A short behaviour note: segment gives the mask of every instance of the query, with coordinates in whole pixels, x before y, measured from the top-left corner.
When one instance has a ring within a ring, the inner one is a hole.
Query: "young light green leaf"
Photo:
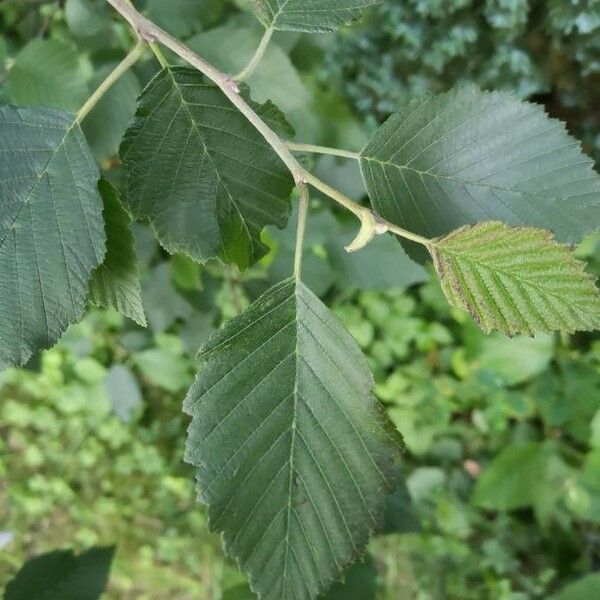
[[[364,8],[377,4],[380,0],[255,0],[256,14],[260,21],[268,28],[306,32],[310,33],[319,32],[329,32],[335,30],[342,25],[358,18]]]
[[[218,88],[207,83],[199,73],[191,68],[165,68],[155,77],[141,95],[135,121],[126,134],[120,152],[125,165],[127,192],[125,202],[137,218],[150,220],[162,245],[170,252],[182,252],[201,262],[216,257],[244,268],[255,262],[267,252],[260,240],[261,229],[268,224],[284,225],[288,218],[293,178],[272,149],[241,113],[236,110]],[[251,104],[276,130],[281,128],[280,115],[273,119],[273,105],[261,105]]]
[[[542,107],[522,101],[505,92],[487,93],[470,86],[413,101],[388,119],[361,153],[360,166],[373,206],[384,218],[409,230],[427,237],[444,235],[461,226],[487,220],[500,220],[512,225],[527,225],[553,230],[559,241],[573,243],[600,226],[600,177],[593,170],[593,161],[582,153],[579,142],[568,135],[563,123],[547,117]]]
[[[24,364],[34,352],[52,346],[68,325],[80,319],[83,314],[91,273],[102,261],[105,250],[105,236],[101,200],[97,187],[99,174],[83,135],[73,116],[53,109],[0,107],[0,149],[3,157],[0,163],[0,350],[0,367]]]
[[[89,93],[86,75],[76,49],[68,44],[54,40],[34,39],[26,45],[16,57],[6,83],[8,97],[16,105],[37,105],[72,111],[76,111],[85,101]]]
[[[372,531],[380,526],[387,493],[393,488],[395,447],[392,434],[372,393],[373,379],[358,346],[326,307],[302,283],[286,280],[272,288],[243,313],[214,335],[200,353],[201,370],[185,401],[184,410],[192,416],[185,458],[196,467],[200,499],[208,504],[209,528],[223,532],[226,551],[237,560],[262,600],[306,600],[316,598],[363,549]]]
[[[131,229],[131,218],[120,203],[116,189],[106,180],[102,179],[99,184],[99,188],[104,204],[104,211],[107,245],[106,255],[103,263],[94,271],[90,284],[89,299],[95,305],[114,309],[141,325],[146,326],[146,320],[142,303],[140,283],[137,268],[137,257],[134,238]]]
[[[96,600],[104,593],[115,548],[109,547],[105,548],[97,547],[76,556],[72,550],[57,550],[36,557],[26,562],[13,579],[8,583],[5,591],[4,600],[49,600],[53,599],[68,600]]]
[[[430,250],[446,296],[451,305],[467,310],[485,333],[497,330],[509,335],[559,331],[570,332],[596,329],[600,327],[600,294],[593,277],[584,271],[585,264],[575,259],[570,248],[555,241],[550,231],[523,227],[509,227],[502,223],[491,221],[461,228],[444,237],[433,240]]]

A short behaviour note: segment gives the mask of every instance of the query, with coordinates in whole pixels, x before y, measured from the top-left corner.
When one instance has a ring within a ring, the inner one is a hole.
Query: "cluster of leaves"
[[[210,75],[217,85],[171,56],[158,73],[146,63],[148,83],[132,105],[133,81],[122,98],[123,115],[113,120],[108,95],[91,110],[74,113],[88,94],[92,63],[60,39],[58,28],[54,38],[28,43],[9,65],[4,93],[15,104],[0,107],[0,131],[4,143],[0,192],[5,198],[0,226],[0,295],[5,309],[0,315],[0,366],[25,365],[37,351],[52,346],[72,322],[82,319],[87,303],[115,309],[143,326],[148,321],[155,332],[172,324],[172,311],[157,322],[145,309],[131,219],[147,222],[166,253],[179,254],[179,287],[188,286],[190,300],[180,299],[174,320],[196,321],[202,340],[214,324],[213,314],[196,317],[204,302],[198,264],[214,259],[243,271],[264,258],[269,250],[262,233],[267,225],[285,226],[289,219],[291,193],[297,182],[282,161],[281,141],[272,136],[292,137],[295,133],[269,92],[244,85],[233,91],[231,79]],[[300,280],[298,269],[294,278],[279,281],[202,344],[199,371],[183,406],[190,417],[185,459],[194,466],[199,496],[208,506],[208,528],[222,532],[226,550],[247,573],[252,589],[263,598],[316,598],[363,551],[371,534],[382,527],[389,495],[398,486],[396,434],[372,393],[374,382],[361,349],[319,297]],[[450,305],[468,310],[485,331],[497,330],[509,334],[596,329],[600,323],[600,298],[593,280],[565,246],[597,228],[600,181],[576,142],[538,106],[520,102],[512,95],[467,88],[419,100],[395,112],[357,156],[366,191],[384,226],[427,247]],[[325,32],[357,16],[370,0],[321,0],[310,5],[292,0],[259,0],[253,10],[270,35],[275,31]],[[157,338],[157,348],[139,353],[135,364],[155,383],[174,393],[187,386],[191,364],[181,361],[183,342],[167,335]],[[109,30],[117,47],[127,38],[105,14],[78,0],[65,7],[65,22],[76,33],[103,39]],[[517,460],[546,470],[549,444],[532,442]],[[117,186],[101,178],[96,159],[109,173],[118,147],[123,171],[111,175]],[[404,260],[417,281],[424,273],[396,246],[393,260]],[[112,370],[111,385],[133,381],[126,369]],[[173,285],[163,264],[162,273],[161,305]],[[384,248],[383,242],[358,259],[369,262]],[[323,247],[324,262],[348,263]],[[425,257],[412,243],[404,247],[418,261]],[[144,8],[150,16],[161,11],[150,1]],[[134,11],[127,2],[115,2],[120,12]],[[136,408],[119,403],[123,417]],[[554,236],[534,227],[553,228]],[[164,12],[167,27],[174,14]],[[189,45],[206,43],[200,36]]]
[[[557,113],[568,120],[570,127],[597,157],[600,153],[600,123],[596,108],[600,92],[597,82],[600,71],[600,4],[595,0],[561,0],[546,2],[535,0],[487,0],[483,2],[467,0],[446,3],[435,0],[408,0],[404,2],[384,2],[367,12],[363,25],[338,36],[328,48],[322,77],[326,81],[335,80],[359,111],[374,123],[384,119],[404,103],[427,92],[445,91],[460,81],[471,81],[487,89],[515,91],[521,97],[539,96]]]
[[[374,562],[359,565],[359,575],[350,574],[344,598],[359,600],[439,593],[451,598],[543,598],[592,569],[600,551],[595,534],[600,490],[598,483],[598,406],[600,348],[592,336],[581,336],[577,345],[567,346],[549,336],[533,339],[483,335],[463,313],[449,309],[438,284],[433,280],[408,292],[397,289],[349,293],[346,285],[326,291],[336,313],[368,357],[376,382],[375,391],[405,439],[404,468],[422,532],[377,538],[369,547]],[[148,312],[152,322],[172,321],[165,331],[153,334],[113,313],[94,313],[70,330],[58,347],[44,354],[39,372],[10,370],[3,375],[1,422],[7,433],[0,471],[7,484],[0,496],[1,521],[14,538],[3,555],[0,579],[6,582],[23,555],[73,543],[82,548],[95,544],[118,544],[108,597],[194,598],[222,587],[225,598],[252,598],[231,564],[221,562],[218,539],[207,535],[204,514],[195,509],[192,476],[180,459],[185,440],[178,392],[168,388],[174,380],[186,385],[192,380],[193,348],[173,355],[164,350],[177,344],[176,332],[186,323],[174,314],[165,319],[174,298],[184,299],[193,277],[184,278],[179,259],[167,264],[157,255],[145,270],[144,303],[156,293],[146,286],[158,267],[167,267],[174,295],[160,313]],[[217,288],[218,324],[257,295],[257,271],[237,283],[239,301],[232,301],[231,281],[214,282],[209,269],[200,269],[205,288]],[[275,266],[280,250],[274,249],[268,259]],[[400,506],[392,514],[403,520]]]

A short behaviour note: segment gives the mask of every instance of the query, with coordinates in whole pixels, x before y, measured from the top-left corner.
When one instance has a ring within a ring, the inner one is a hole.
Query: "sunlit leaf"
[[[487,220],[498,220],[513,225],[528,225],[552,230],[559,241],[574,243],[600,226],[600,177],[593,170],[593,161],[582,153],[579,142],[567,134],[564,124],[548,117],[540,106],[522,101],[505,92],[487,93],[470,86],[455,89],[445,94],[417,99],[399,110],[384,123],[361,153],[361,168],[373,206],[384,218],[428,238],[443,235],[461,226]]]
[[[545,230],[520,227],[510,227],[498,222],[485,222],[474,226],[466,226],[433,241],[430,250],[446,296],[452,305],[467,310],[485,332],[497,330],[509,335],[539,332],[591,330],[600,327],[600,294],[593,277],[584,271],[585,264],[575,259],[570,248],[554,241],[552,234]]]

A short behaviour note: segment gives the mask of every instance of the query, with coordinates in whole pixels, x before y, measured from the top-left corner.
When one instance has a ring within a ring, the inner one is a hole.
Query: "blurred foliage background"
[[[357,225],[314,194],[308,226],[305,278],[310,287],[330,304],[367,354],[377,381],[376,391],[405,440],[403,469],[412,506],[404,489],[389,506],[386,534],[372,540],[366,560],[350,571],[348,586],[337,586],[328,597],[352,600],[528,599],[589,600],[600,596],[600,336],[509,338],[482,335],[468,317],[449,309],[429,269],[411,262],[392,239],[382,238],[355,256],[342,251]],[[223,558],[218,537],[208,533],[203,508],[196,503],[192,470],[181,461],[187,423],[180,401],[193,377],[195,351],[212,330],[241,311],[268,286],[292,272],[294,218],[287,229],[264,232],[272,251],[260,264],[242,275],[215,263],[201,267],[182,256],[167,257],[144,224],[134,225],[143,279],[143,299],[150,327],[146,330],[112,312],[93,310],[83,322],[70,328],[59,345],[33,361],[25,370],[0,373],[0,589],[26,558],[54,548],[117,544],[107,600],[240,600],[252,597],[234,564]],[[590,154],[600,159],[600,0],[388,0],[366,12],[362,22],[335,35],[277,34],[250,83],[255,100],[271,99],[284,110],[301,141],[359,150],[371,130],[398,106],[415,96],[471,80],[487,89],[507,89],[545,105],[550,113],[565,120]],[[1,0],[0,5],[0,102],[39,104],[75,111],[131,46],[130,32],[102,0]],[[149,0],[137,3],[155,21],[226,71],[237,72],[251,55],[262,33],[248,11],[251,0]],[[83,124],[87,138],[107,177],[119,186],[118,144],[135,107],[136,96],[158,67],[149,54],[108,93]],[[365,197],[356,164],[323,156],[313,162],[316,173],[357,200]],[[600,237],[591,237],[577,250],[600,275]]]

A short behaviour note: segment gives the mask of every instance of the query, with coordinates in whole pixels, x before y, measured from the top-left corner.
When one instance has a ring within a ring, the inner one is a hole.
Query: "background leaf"
[[[332,31],[344,24],[358,18],[365,7],[375,4],[380,0],[256,0],[255,4],[257,16],[266,27],[271,27],[275,29],[311,32],[327,32]]]
[[[259,240],[262,228],[268,224],[284,225],[288,217],[293,180],[286,167],[243,115],[236,110],[218,88],[208,84],[196,70],[185,68],[167,68],[157,75],[141,95],[135,121],[124,138],[120,153],[125,165],[127,190],[126,203],[137,218],[150,220],[162,245],[170,252],[182,252],[201,262],[217,257],[245,268],[265,254],[265,248]],[[270,116],[274,115],[272,105],[264,105]],[[278,128],[282,125],[278,122],[273,125]],[[260,113],[262,107],[254,105]]]
[[[379,129],[361,154],[361,168],[373,207],[385,218],[412,231],[428,237],[443,235],[462,225],[488,220],[498,220],[513,225],[530,225],[554,231],[558,240],[573,243],[597,228],[600,220],[600,178],[593,170],[593,161],[582,154],[579,142],[568,135],[563,123],[548,118],[541,106],[521,101],[506,92],[482,92],[471,85],[435,96],[429,96],[413,101],[391,116]]]
[[[136,109],[136,101],[140,88],[139,81],[133,71],[128,71],[112,86],[88,115],[82,123],[82,127],[93,153],[97,160],[105,160],[117,155],[120,143]],[[91,88],[95,89],[116,65],[110,65],[97,71],[91,82]]]
[[[214,335],[200,353],[201,370],[185,401],[185,410],[194,417],[189,429],[186,459],[196,466],[199,495],[208,505],[209,527],[223,532],[226,551],[236,558],[257,592],[272,599],[313,598],[327,588],[345,566],[359,555],[371,532],[381,524],[386,490],[392,485],[394,448],[371,392],[373,380],[358,346],[324,305],[303,285],[287,279],[267,292],[245,312]]]
[[[89,92],[83,59],[75,48],[61,41],[35,39],[26,45],[15,58],[6,83],[8,97],[14,104],[44,106],[71,111],[77,111],[88,97]]]
[[[106,548],[93,548],[77,556],[70,550],[59,550],[38,556],[25,563],[12,581],[7,584],[4,600],[97,600],[105,589],[114,551],[113,547]]]
[[[103,179],[99,183],[99,188],[104,204],[104,213],[106,233],[106,244],[107,248],[104,262],[94,271],[90,284],[89,298],[93,304],[113,309],[130,318],[140,325],[146,326],[146,320],[142,303],[134,239],[131,230],[131,218],[122,206],[119,200],[116,189],[107,181]]]
[[[553,596],[552,600],[588,600],[597,597],[600,593],[600,573],[592,573],[566,586],[559,591],[559,593]]]
[[[555,242],[551,233],[541,229],[509,227],[500,222],[485,222],[477,225],[460,228],[447,236],[433,240],[430,250],[446,296],[451,305],[467,310],[484,331],[498,330],[507,334],[561,331],[594,330],[600,326],[600,295],[593,277],[584,271],[585,264],[575,259],[570,248]]]
[[[68,325],[80,319],[84,311],[88,285],[92,270],[102,262],[105,250],[105,238],[101,199],[97,190],[98,171],[79,126],[74,123],[71,115],[51,109],[0,107],[0,137],[3,160],[0,164],[0,291],[0,367],[25,364],[33,352],[53,345]]]

